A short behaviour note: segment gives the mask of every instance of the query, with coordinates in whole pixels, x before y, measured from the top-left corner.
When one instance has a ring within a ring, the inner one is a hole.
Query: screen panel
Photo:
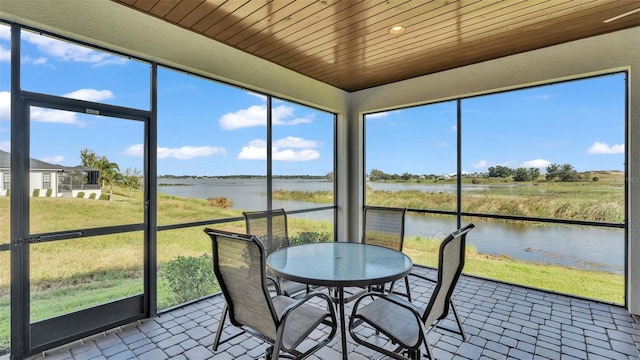
[[[365,171],[366,183],[365,204],[382,206],[437,210],[456,211],[457,185],[456,181],[457,167],[457,119],[455,102],[445,102],[365,115]]]

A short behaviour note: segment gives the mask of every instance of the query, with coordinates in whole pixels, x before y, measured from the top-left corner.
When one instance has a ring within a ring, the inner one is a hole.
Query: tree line
[[[515,181],[519,182],[528,181],[535,181],[539,179],[542,174],[540,169],[531,167],[529,168],[522,167],[514,168],[510,168],[506,166],[498,165],[487,168],[487,172],[465,175],[469,177],[502,178],[511,178]],[[550,181],[570,182],[583,180],[581,174],[575,170],[571,164],[558,164],[552,163],[546,167],[545,180]],[[449,177],[448,175],[422,174],[413,174],[406,172],[402,174],[390,174],[378,169],[372,169],[369,174],[369,181],[389,181],[432,179],[445,179]],[[598,177],[594,177],[591,181],[597,181]]]
[[[536,181],[541,175],[540,169],[536,168],[529,168],[519,167],[514,169],[504,166],[496,166],[494,167],[489,167],[487,173],[487,177],[498,177],[502,178],[513,177],[513,181]],[[582,180],[581,174],[577,172],[571,164],[563,164],[561,165],[553,163],[546,167],[545,180],[548,181],[573,182]],[[591,180],[597,181],[597,177]]]

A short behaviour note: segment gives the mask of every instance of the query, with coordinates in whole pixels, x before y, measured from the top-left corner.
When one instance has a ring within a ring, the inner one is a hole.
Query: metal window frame
[[[461,181],[462,167],[462,128],[464,123],[462,113],[462,104],[465,99],[475,98],[509,92],[519,91],[532,88],[570,82],[581,81],[599,77],[623,74],[625,79],[625,97],[624,101],[625,111],[624,127],[625,153],[624,172],[626,180],[629,175],[629,154],[628,149],[629,129],[629,85],[629,70],[616,70],[608,72],[558,81],[552,81],[542,84],[538,84],[512,89],[487,93],[437,102],[410,106],[401,108],[402,109],[424,106],[454,101],[456,102],[457,146],[456,162],[457,169],[456,210],[438,210],[407,208],[408,212],[427,214],[434,214],[455,216],[458,228],[461,227],[462,217],[472,217],[513,221],[535,222],[546,223],[598,227],[624,229],[624,307],[628,309],[629,265],[629,232],[628,227],[629,187],[628,180],[624,185],[624,219],[622,223],[603,222],[582,220],[546,218],[495,214],[466,212],[462,210],[462,185]],[[363,115],[363,163],[366,163],[366,114]],[[367,206],[366,197],[366,166],[363,166],[362,179],[363,183],[362,190],[363,206]]]

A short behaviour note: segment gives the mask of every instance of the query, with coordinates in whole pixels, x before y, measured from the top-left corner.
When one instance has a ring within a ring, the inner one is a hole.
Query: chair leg
[[[213,345],[213,352],[217,351],[222,333],[224,324],[228,310],[228,306],[226,302],[225,302],[221,315],[217,331]]]
[[[466,338],[464,330],[461,322],[459,317],[455,306],[452,299],[450,299],[450,304],[453,311],[454,316],[456,320],[458,326],[460,330],[460,333],[464,341],[465,340],[466,342]]]
[[[432,360],[435,360],[435,358],[434,358],[429,344],[426,337],[425,337],[424,341],[426,352],[427,357]],[[421,356],[418,356],[418,360],[419,358]],[[419,349],[418,352],[419,354]]]
[[[273,351],[273,346],[269,346],[265,351],[265,360],[271,360],[274,358],[272,357]]]
[[[408,276],[404,276],[406,277],[404,278],[406,290],[408,301],[411,302],[411,296],[409,282]]]

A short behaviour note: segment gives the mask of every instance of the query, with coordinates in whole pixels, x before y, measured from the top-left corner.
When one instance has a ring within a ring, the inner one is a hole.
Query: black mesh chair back
[[[264,243],[265,251],[267,256],[279,249],[290,245],[288,234],[287,216],[284,209],[275,209],[270,211],[262,211],[242,212],[245,220],[247,234],[253,234],[260,238]]]
[[[368,206],[364,208],[363,242],[369,244],[377,245],[400,251],[402,251],[403,246],[406,208],[397,208],[375,207]]]
[[[472,223],[447,236],[440,245],[437,283],[426,309],[422,317],[424,324],[432,324],[445,318],[449,312],[450,299],[464,267],[465,259],[466,238],[467,234],[474,226]]]
[[[403,251],[406,208],[394,208],[386,207],[368,206],[364,208],[363,237],[362,242],[368,244],[376,245],[385,247],[399,251]],[[395,292],[405,296],[411,301],[411,296],[408,278],[406,276],[403,280],[406,288],[405,293]],[[393,293],[395,282],[390,284],[388,291]],[[377,290],[385,291],[385,284]]]
[[[290,241],[288,235],[288,227],[286,211],[283,209],[275,209],[270,211],[262,211],[242,212],[245,220],[247,234],[252,234],[257,236],[263,243],[265,250],[266,256],[281,248],[290,246]],[[300,295],[309,290],[305,284],[298,283],[291,281],[279,279],[281,293],[291,296]]]
[[[277,318],[271,304],[269,292],[266,286],[266,270],[264,260],[262,244],[255,236],[223,232],[219,231],[208,233],[212,238],[214,271],[226,300],[229,308],[229,315],[231,323],[236,326],[247,326],[275,339]]]

